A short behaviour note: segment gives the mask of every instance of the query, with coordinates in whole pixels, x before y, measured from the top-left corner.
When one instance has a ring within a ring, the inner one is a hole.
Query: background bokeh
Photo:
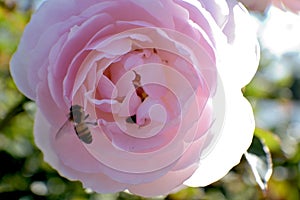
[[[266,199],[275,200],[300,200],[300,191],[300,95],[300,16],[272,8],[265,14],[253,13],[254,17],[257,22],[258,34],[261,45],[261,59],[258,72],[250,84],[243,89],[244,94],[253,106],[257,127],[255,134],[264,141],[269,148],[273,159],[273,174],[269,182],[269,186],[267,192],[262,192],[256,182],[249,165],[244,157],[239,165],[233,168],[223,179],[204,188],[188,188],[166,197],[159,197],[155,199],[175,199],[248,200]],[[33,125],[35,109],[35,104],[20,94],[13,82],[9,72],[9,60],[17,46],[23,30],[31,15],[33,9],[41,2],[32,0],[0,0],[0,200],[13,199],[28,200],[43,199],[82,200],[86,199],[93,200],[101,200],[146,199],[122,192],[117,194],[97,194],[87,189],[83,189],[80,182],[68,181],[62,177],[43,160],[43,156],[34,144],[33,131]]]

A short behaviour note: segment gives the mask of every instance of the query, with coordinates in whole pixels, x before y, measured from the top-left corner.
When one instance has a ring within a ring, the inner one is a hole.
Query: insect
[[[66,121],[61,127],[58,131],[56,135],[56,139],[57,139],[62,136],[61,135],[65,133],[65,126],[66,128],[69,124],[73,123],[74,129],[76,134],[80,140],[87,144],[91,144],[93,140],[91,133],[89,129],[88,125],[97,125],[97,122],[87,122],[86,120],[89,116],[89,114],[85,115],[85,113],[82,106],[78,105],[73,105],[70,107],[70,111],[68,115],[68,119]]]
[[[132,124],[136,123],[136,115],[131,115],[133,116],[130,116],[126,118],[126,122]]]

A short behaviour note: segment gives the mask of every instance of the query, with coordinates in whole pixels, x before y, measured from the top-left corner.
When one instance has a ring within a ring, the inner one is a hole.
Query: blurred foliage
[[[269,183],[268,190],[264,194],[259,188],[256,183],[250,167],[244,158],[239,165],[232,169],[223,179],[204,188],[188,188],[166,197],[159,197],[155,199],[181,200],[185,199],[226,200],[257,200],[261,199],[280,200],[300,200],[300,143],[300,105],[299,101],[300,97],[300,53],[290,52],[279,57],[273,54],[267,49],[262,48],[260,65],[257,74],[250,84],[242,90],[251,103],[254,109],[257,127],[255,135],[263,140],[270,150],[273,161],[274,172]],[[41,152],[34,144],[33,127],[35,104],[20,94],[15,86],[9,73],[9,60],[16,48],[23,30],[30,17],[32,9],[36,2],[29,0],[0,0],[0,136],[0,199],[18,199],[22,200],[43,199],[53,200],[57,199],[80,200],[119,200],[132,199],[141,200],[146,199],[123,192],[116,194],[98,194],[83,188],[80,182],[70,181],[62,177],[44,161]]]

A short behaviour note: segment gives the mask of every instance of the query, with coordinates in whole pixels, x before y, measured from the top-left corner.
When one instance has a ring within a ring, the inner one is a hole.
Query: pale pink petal
[[[271,0],[238,0],[241,2],[245,5],[246,8],[252,11],[257,11],[262,13],[265,12],[270,5],[271,4]]]
[[[46,80],[37,85],[37,93],[38,95],[36,99],[37,103],[38,108],[39,107],[41,113],[43,113],[46,117],[47,115],[47,119],[52,126],[56,126],[56,128],[60,128],[58,127],[63,124],[67,119],[67,115],[69,111],[69,108],[64,109],[59,108],[53,99],[50,93],[49,87],[46,81]]]
[[[300,4],[299,0],[282,0],[283,3],[285,8],[288,10],[293,11],[291,12],[299,13],[300,11]],[[277,1],[275,0],[274,0],[275,2]]]
[[[217,131],[222,131],[219,133],[220,137],[212,147],[205,151],[206,153],[200,157],[199,167],[190,179],[185,182],[186,185],[194,187],[205,186],[216,181],[228,173],[229,170],[235,165],[239,163],[242,155],[247,150],[251,143],[255,126],[252,109],[248,101],[244,98],[240,92],[236,91],[230,91],[230,87],[225,86],[225,98],[216,99],[216,104],[220,104],[222,100],[226,104],[225,121],[220,123],[218,121],[225,119],[222,117],[216,118],[216,121],[211,130],[212,132]],[[213,171],[213,173],[206,174],[208,171]],[[220,124],[224,127],[220,130]]]
[[[256,32],[256,27],[254,22],[252,18],[247,14],[247,10],[240,4],[228,1],[231,16],[230,14],[229,20],[226,26],[225,25],[224,33],[229,36],[228,39],[230,46],[229,48],[223,50],[221,53],[223,60],[222,66],[218,69],[220,74],[227,74],[227,81],[231,81],[235,85],[242,87],[249,83],[252,78],[256,72],[260,56],[259,45],[257,41]],[[238,74],[238,76],[232,76],[232,72]]]
[[[72,180],[81,180],[86,188],[90,188],[102,193],[111,193],[120,191],[126,189],[126,184],[124,184],[114,181],[107,176],[101,173],[97,174],[89,173],[85,173],[81,171],[77,171],[71,168],[64,165],[57,156],[54,151],[53,147],[51,143],[51,134],[50,134],[53,130],[50,125],[41,113],[37,110],[34,130],[35,136],[35,142],[42,151],[47,152],[44,156],[45,161],[51,165],[58,170],[61,175],[66,177]],[[76,165],[80,165],[78,162]]]
[[[182,170],[175,171],[171,171],[166,175],[162,177],[157,179],[151,183],[135,185],[128,187],[129,191],[135,194],[147,197],[151,197],[161,195],[165,195],[169,193],[169,192],[182,185],[183,184],[182,180],[184,180],[190,177],[192,173],[196,170],[197,166],[195,165],[190,165],[190,166]]]
[[[229,11],[228,6],[226,0],[213,0],[209,1],[201,0],[200,1],[202,5],[212,16],[213,17],[220,28],[223,28],[228,19]]]

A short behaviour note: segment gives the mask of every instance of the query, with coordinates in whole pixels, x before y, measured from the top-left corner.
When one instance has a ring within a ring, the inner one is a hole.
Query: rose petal
[[[255,126],[252,109],[248,101],[244,98],[240,92],[236,91],[230,91],[230,87],[224,85],[225,87],[225,101],[226,105],[225,120],[222,127],[220,137],[216,142],[218,142],[201,157],[199,167],[193,175],[184,184],[193,187],[205,186],[216,181],[225,175],[232,167],[240,162],[241,157],[250,145]],[[217,121],[210,131],[214,132],[219,130],[220,125]],[[220,101],[224,101],[224,99],[216,99],[216,104],[220,104]],[[211,170],[215,172],[207,176],[206,172]],[[221,117],[216,119],[216,121],[223,119]],[[237,120],[240,123],[236,123]],[[220,87],[218,91],[220,92]],[[234,146],[232,145],[234,141]]]
[[[49,138],[50,134],[53,130],[50,124],[46,120],[42,114],[37,110],[34,130],[35,136],[35,142],[40,149],[47,152],[44,156],[45,161],[57,169],[61,175],[73,180],[79,180],[83,181],[84,185],[89,188],[93,189],[96,191],[104,193],[111,193],[126,189],[126,184],[124,184],[114,181],[108,177],[103,174],[99,173],[100,174],[94,174],[84,173],[81,171],[77,171],[64,165],[57,156],[57,154],[53,151],[53,147],[51,143],[51,139]],[[85,162],[81,162],[82,165]],[[85,157],[80,157],[83,158]]]
[[[169,192],[182,185],[182,180],[186,179],[196,170],[197,166],[195,165],[190,165],[189,167],[182,170],[175,171],[171,171],[166,175],[150,183],[142,184],[131,186],[128,188],[130,192],[139,195],[146,197],[151,197],[161,195],[165,195],[169,193]]]

